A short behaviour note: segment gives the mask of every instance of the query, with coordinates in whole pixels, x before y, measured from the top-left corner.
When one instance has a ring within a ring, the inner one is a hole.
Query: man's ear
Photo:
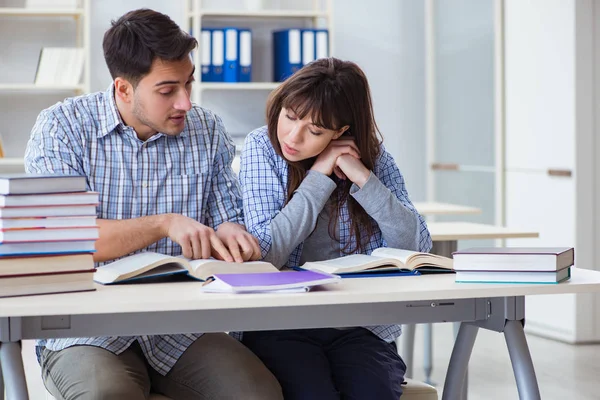
[[[115,94],[122,102],[128,103],[132,101],[133,97],[133,87],[129,81],[121,77],[117,77],[114,82],[115,86]]]
[[[347,125],[338,130],[334,136],[334,139],[338,139],[341,135],[349,129],[349,126]]]

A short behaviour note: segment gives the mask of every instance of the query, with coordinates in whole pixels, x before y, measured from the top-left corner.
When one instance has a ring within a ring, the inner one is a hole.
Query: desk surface
[[[91,292],[36,296],[19,297],[0,299],[0,317],[62,315],[124,313],[163,311],[212,310],[300,306],[378,303],[408,301],[479,298],[587,292],[600,291],[600,272],[574,268],[571,281],[555,285],[535,284],[456,284],[454,274],[430,275],[425,276],[351,279],[344,279],[338,284],[327,285],[325,289],[304,293],[274,294],[270,293],[237,295],[227,294],[203,293],[199,291],[200,282],[157,283],[109,286],[97,285],[97,291]]]
[[[415,202],[413,204],[420,214],[425,215],[462,215],[481,214],[482,210],[478,208],[474,207],[438,202]]]
[[[470,239],[494,239],[517,238],[535,238],[539,237],[539,233],[534,231],[483,224],[466,222],[428,222],[427,225],[433,241],[465,240]]]

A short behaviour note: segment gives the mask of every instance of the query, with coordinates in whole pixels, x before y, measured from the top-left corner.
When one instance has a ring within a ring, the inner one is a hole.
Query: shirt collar
[[[104,118],[100,118],[100,129],[98,133],[98,137],[103,137],[113,132],[120,125],[124,126],[125,125],[118,111],[114,95],[114,89],[115,91],[114,83],[111,83],[108,89],[103,94],[102,99],[103,105],[102,103]]]

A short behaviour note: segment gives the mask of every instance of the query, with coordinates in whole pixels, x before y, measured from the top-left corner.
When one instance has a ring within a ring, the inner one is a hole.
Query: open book
[[[314,262],[307,262],[300,267],[305,270],[315,270],[329,273],[342,275],[347,274],[369,274],[403,272],[417,271],[420,273],[436,273],[453,272],[453,260],[449,258],[432,254],[392,248],[379,248],[373,251],[371,255],[357,254],[345,256],[333,259]]]
[[[142,252],[118,260],[112,263],[99,267],[94,275],[94,281],[103,284],[120,283],[145,278],[177,274],[186,274],[192,277],[203,281],[217,273],[223,274],[240,273],[279,272],[277,268],[268,262],[257,261],[241,263],[229,262],[213,259],[188,260],[182,256],[175,257],[152,252]]]

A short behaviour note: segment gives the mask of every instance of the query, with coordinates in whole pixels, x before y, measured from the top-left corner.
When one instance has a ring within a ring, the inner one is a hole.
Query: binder
[[[305,29],[301,31],[302,33],[302,37],[301,41],[302,45],[302,66],[306,65],[315,60],[315,45],[316,47],[315,38],[315,31],[312,29]]]
[[[315,35],[315,59],[325,58],[329,57],[329,33],[327,29],[314,29]]]
[[[211,67],[211,45],[212,39],[211,37],[212,33],[210,29],[202,29],[201,34],[200,50],[201,54],[201,80],[204,82],[212,82]]]
[[[224,32],[225,38],[223,51],[225,55],[225,60],[223,70],[223,82],[230,82],[234,83],[238,81],[238,73],[239,67],[238,54],[239,50],[238,41],[238,37],[239,33],[237,28],[224,28]]]
[[[239,29],[239,55],[238,53],[239,67],[238,82],[251,82],[252,62],[252,34],[250,29]]]
[[[273,31],[273,80],[277,82],[283,81],[300,69],[302,65],[301,52],[301,33],[300,29],[286,29],[288,30]]]
[[[212,55],[211,60],[210,77],[212,82],[224,82],[224,69],[225,53],[224,55],[225,47],[225,33],[223,29],[212,29],[211,54]]]

